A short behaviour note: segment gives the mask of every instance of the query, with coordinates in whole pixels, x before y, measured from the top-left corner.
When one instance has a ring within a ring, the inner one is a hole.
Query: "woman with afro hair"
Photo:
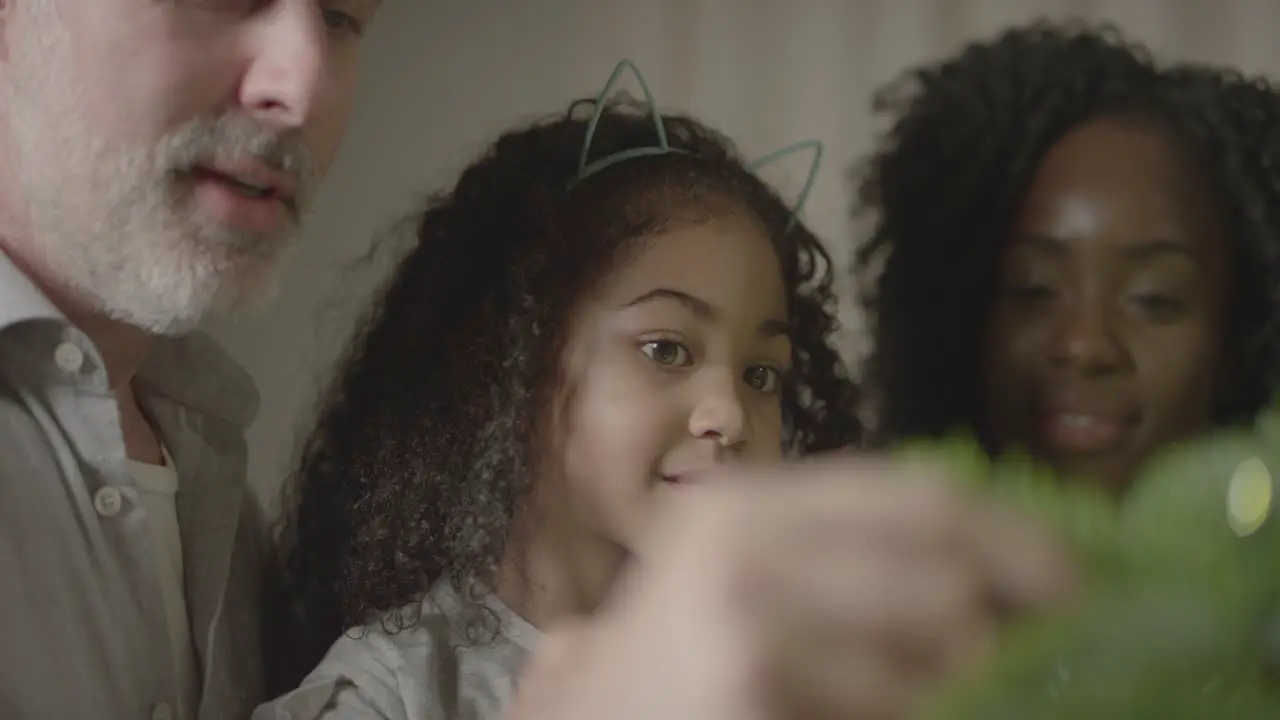
[[[561,115],[507,132],[415,217],[416,237],[353,343],[292,479],[282,538],[283,567],[268,623],[273,691],[296,690],[260,710],[260,717],[497,717],[507,703],[521,666],[547,624],[592,614],[631,554],[656,504],[722,462],[771,459],[857,444],[862,437],[856,388],[829,339],[836,326],[831,263],[822,245],[781,198],[749,169],[726,138],[687,116],[660,117],[671,152],[656,152],[655,124],[644,105],[578,102]],[[587,138],[592,158],[618,158],[584,174]]]
[[[1160,66],[1113,28],[1039,24],[1008,31],[936,65],[915,69],[877,97],[876,109],[893,114],[893,126],[860,180],[859,204],[876,215],[875,231],[857,255],[856,269],[864,279],[879,272],[864,299],[875,337],[864,378],[876,394],[879,442],[971,430],[991,453],[1014,447],[1028,450],[1062,474],[1122,490],[1155,450],[1212,426],[1249,422],[1275,392],[1280,310],[1280,94],[1270,83],[1223,70]]]

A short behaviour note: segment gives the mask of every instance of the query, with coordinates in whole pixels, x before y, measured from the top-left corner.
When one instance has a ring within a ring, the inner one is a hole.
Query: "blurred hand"
[[[798,719],[887,720],[907,717],[939,682],[980,655],[999,621],[1069,600],[1075,589],[1075,571],[1062,549],[1037,524],[964,494],[931,469],[863,458],[834,457],[767,469],[727,469],[674,498],[659,513],[637,562],[620,581],[611,602],[590,620],[552,632],[528,670],[507,720],[793,720]]]

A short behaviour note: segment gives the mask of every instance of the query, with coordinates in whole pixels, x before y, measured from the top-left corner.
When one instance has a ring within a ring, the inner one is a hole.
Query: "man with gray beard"
[[[0,652],[0,713],[3,717],[208,720],[245,717],[262,697],[257,608],[263,530],[246,493],[245,431],[258,400],[250,378],[207,337],[191,331],[208,314],[238,311],[269,296],[276,268],[298,237],[300,219],[337,150],[352,104],[360,37],[380,0],[10,0],[0,3],[0,392],[0,599],[5,641]]]

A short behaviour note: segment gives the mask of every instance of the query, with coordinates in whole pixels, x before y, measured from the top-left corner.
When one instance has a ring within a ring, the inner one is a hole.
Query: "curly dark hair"
[[[857,388],[828,339],[837,328],[831,261],[823,246],[775,192],[748,171],[728,139],[687,116],[664,115],[669,144],[683,152],[634,158],[608,167],[575,185],[578,158],[594,101],[577,101],[565,113],[502,135],[479,160],[466,169],[452,190],[432,197],[416,221],[416,240],[389,280],[365,325],[356,335],[286,493],[281,574],[267,614],[270,684],[275,692],[294,687],[345,629],[370,621],[371,616],[411,603],[439,578],[490,578],[503,553],[511,520],[528,492],[539,446],[537,429],[555,386],[567,315],[587,290],[613,267],[624,248],[679,217],[707,218],[719,210],[751,212],[771,234],[782,267],[793,331],[794,374],[783,395],[787,450],[805,452],[843,447],[861,441]],[[653,123],[638,102],[607,103],[592,144],[592,158],[655,144]]]
[[[864,390],[875,395],[875,445],[912,437],[934,437],[962,428],[975,429],[989,447],[999,444],[986,436],[982,343],[998,283],[999,260],[1017,209],[1042,157],[1059,138],[1084,121],[1105,115],[1146,122],[1177,141],[1207,178],[1228,221],[1234,259],[1233,296],[1223,342],[1233,373],[1217,390],[1213,418],[1223,424],[1250,419],[1273,395],[1280,352],[1280,146],[1280,95],[1268,82],[1217,69],[1159,66],[1145,48],[1127,41],[1112,25],[1036,23],[1004,32],[991,41],[969,45],[953,59],[911,71],[876,95],[875,109],[895,118],[883,144],[865,165],[856,168],[858,211],[875,214],[873,234],[855,255],[854,270],[863,285],[862,302],[871,325],[874,345],[864,367]]]

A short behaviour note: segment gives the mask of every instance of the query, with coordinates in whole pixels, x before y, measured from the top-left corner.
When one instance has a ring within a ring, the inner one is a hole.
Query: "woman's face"
[[[992,436],[1001,446],[1020,445],[1045,460],[1060,473],[1122,490],[1152,453],[1169,443],[1197,433],[1209,423],[1213,391],[1223,373],[1222,340],[1229,274],[1228,233],[1207,185],[1189,158],[1165,134],[1139,122],[1101,119],[1084,123],[1063,137],[1045,156],[1018,211],[1002,260],[999,289],[985,343],[985,381]]]

